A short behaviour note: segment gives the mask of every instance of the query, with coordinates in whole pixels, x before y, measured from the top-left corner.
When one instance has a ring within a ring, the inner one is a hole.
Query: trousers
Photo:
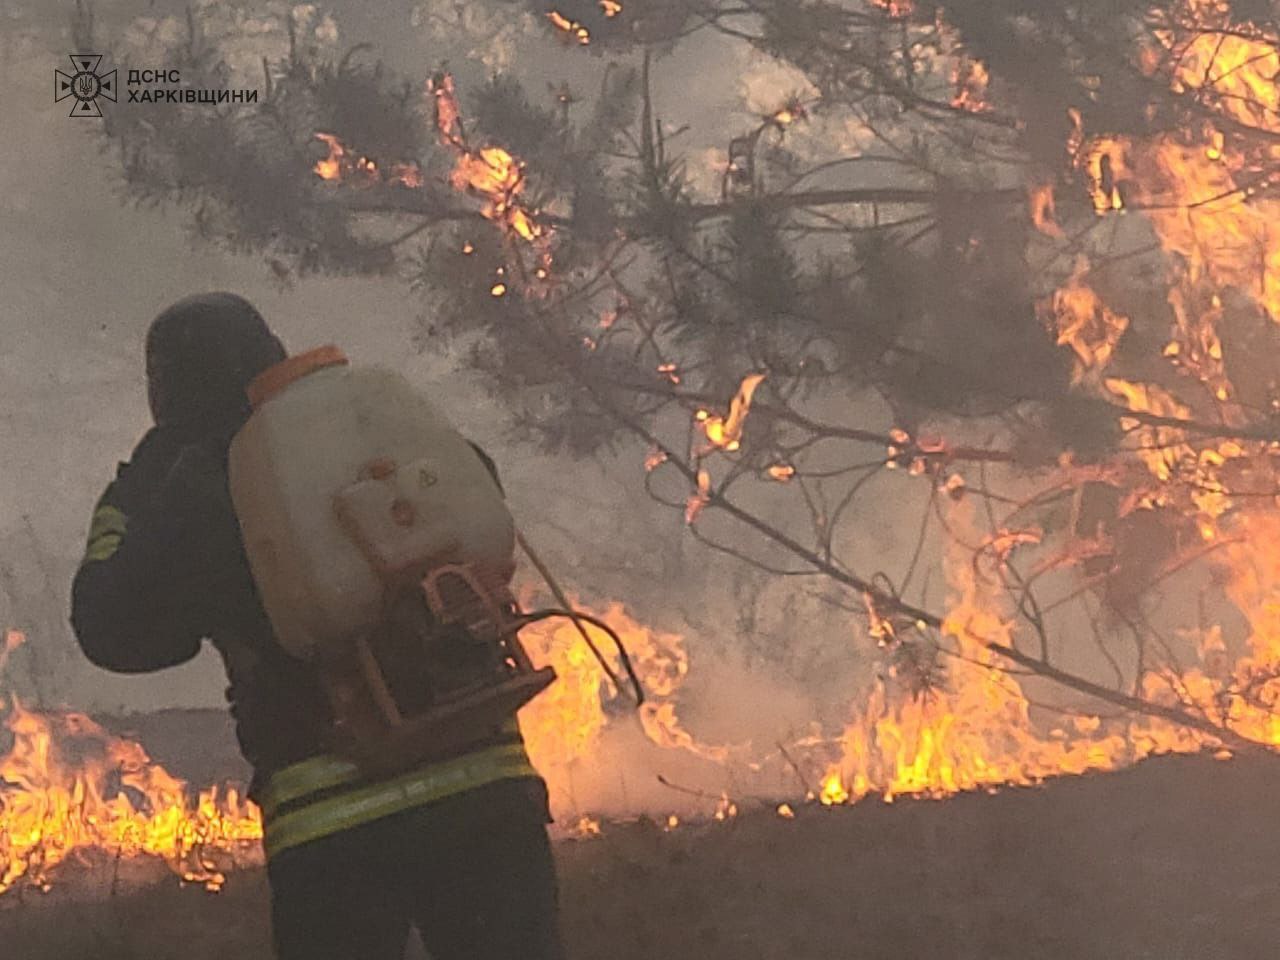
[[[557,878],[544,813],[530,804],[493,803],[465,795],[385,818],[281,852],[268,862],[274,947],[279,960],[402,960],[411,926],[415,926],[433,960],[564,960],[559,928]]]

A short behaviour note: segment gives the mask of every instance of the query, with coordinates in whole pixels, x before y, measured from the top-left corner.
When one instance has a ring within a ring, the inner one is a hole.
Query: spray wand
[[[546,565],[532,548],[522,533],[517,529],[515,539],[550,589],[560,608],[532,612],[523,618],[526,624],[555,616],[567,616],[572,622],[616,690],[621,691],[622,685],[617,674],[587,631],[585,624],[589,623],[608,635],[616,648],[622,665],[634,692],[637,708],[645,702],[644,691],[624,644],[617,632],[602,620],[574,609],[564,592]]]

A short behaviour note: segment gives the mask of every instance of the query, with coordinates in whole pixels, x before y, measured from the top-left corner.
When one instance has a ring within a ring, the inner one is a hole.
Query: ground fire
[[[985,640],[1007,637],[1009,625],[1002,620],[990,590],[957,555],[952,607],[946,627],[973,666],[956,674],[949,689],[895,704],[884,685],[853,709],[853,719],[842,735],[784,744],[785,759],[815,762],[836,755],[809,791],[777,801],[777,816],[793,820],[797,804],[841,805],[873,796],[888,802],[905,795],[939,799],[963,791],[1042,783],[1050,778],[1118,768],[1158,754],[1219,749],[1212,738],[1144,718],[1105,723],[1084,712],[1048,730],[1034,721],[1018,682],[985,647]],[[3,890],[23,883],[48,890],[63,863],[147,857],[164,861],[184,881],[219,889],[228,870],[260,862],[261,816],[234,786],[205,788],[196,794],[149,759],[143,746],[108,733],[84,714],[30,711],[14,700],[4,720],[13,744],[0,760]],[[559,683],[523,711],[520,720],[532,756],[550,782],[556,813],[568,836],[591,839],[610,827],[581,807],[590,803],[589,786],[574,790],[575,771],[590,770],[609,725],[626,722],[607,705],[618,696],[572,623],[528,628],[528,641],[534,661],[556,667]],[[681,637],[646,629],[615,604],[599,613],[627,642],[651,699],[640,718],[645,735],[658,748],[692,753],[740,780],[784,760],[775,750],[702,744],[678,719],[679,691],[692,666]],[[1211,637],[1206,638],[1205,665],[1174,678],[1152,675],[1147,682],[1154,697],[1171,681],[1212,703],[1215,682],[1223,673],[1245,676],[1273,669],[1279,657],[1268,598],[1280,591],[1280,560],[1260,569],[1244,541],[1233,545],[1237,562],[1249,560],[1252,573],[1233,582],[1231,595],[1260,622],[1251,654],[1232,666]],[[1262,743],[1280,743],[1280,723],[1270,710],[1241,701],[1229,708],[1239,730]],[[726,820],[737,814],[736,806],[726,797],[702,803],[707,820]],[[1280,529],[1257,531],[1259,539],[1280,542]],[[667,828],[678,828],[681,819],[672,813]]]
[[[924,855],[914,885],[956,888],[1009,928],[1018,892],[972,881],[986,863],[966,829],[1020,844],[1054,831],[1070,802],[1188,771],[1198,785],[1222,769],[1250,797],[1280,744],[1280,26],[1265,3],[1075,4],[1058,20],[1035,4],[872,0],[841,5],[567,1],[472,23],[460,6],[415,5],[414,29],[526,30],[599,83],[594,113],[581,106],[587,84],[546,78],[547,101],[452,65],[392,86],[360,44],[321,63],[313,10],[289,10],[280,63],[260,56],[265,106],[196,123],[109,116],[102,136],[120,143],[128,192],[193,206],[194,233],[263,255],[278,281],[277,313],[317,274],[402,285],[422,300],[407,349],[378,377],[331,347],[237,357],[258,372],[231,392],[246,419],[308,377],[369,375],[367,396],[423,417],[402,435],[420,443],[436,408],[387,401],[390,377],[455,359],[482,387],[456,408],[474,419],[430,434],[451,458],[357,453],[326,500],[364,579],[331,577],[321,601],[278,586],[304,625],[287,637],[277,608],[262,611],[287,657],[315,665],[342,747],[400,729],[403,638],[485,646],[483,669],[543,684],[463,729],[458,717],[491,688],[468,674],[423,712],[420,743],[303,759],[305,790],[253,792],[234,779],[186,782],[157,762],[123,716],[82,712],[43,695],[32,647],[55,642],[16,611],[0,642],[0,907],[130,865],[222,896],[275,863],[272,824],[302,822],[283,853],[380,822],[329,816],[330,798],[393,820],[454,777],[546,784],[556,856],[603,889],[660,888],[702,855],[701,891],[751,890],[730,934],[671,901],[662,922],[711,958],[741,954],[763,902],[803,915],[815,895],[776,885],[769,869],[801,849],[815,884],[860,850],[825,837],[855,837],[879,868]],[[234,475],[248,418],[224,445],[251,591],[266,597],[278,539],[253,536],[251,501],[292,454],[326,459],[293,428],[262,432],[253,471]],[[666,58],[695,35],[748,50],[732,67],[744,108],[715,117],[713,141],[687,149],[689,66]],[[959,897],[914,911],[961,957],[1036,955],[1036,940],[1000,952]],[[404,546],[442,489],[502,521]],[[81,566],[112,557],[133,521],[102,495]],[[509,413],[509,436],[558,468],[508,470],[490,413]],[[372,625],[350,630],[325,603],[360,581]],[[562,543],[567,595],[524,539],[524,527]],[[245,189],[225,172],[258,170],[258,140],[276,143],[268,173]],[[1130,821],[1158,824],[1164,802],[1138,790]],[[1239,880],[1244,901],[1262,904],[1274,887],[1267,872]],[[1171,895],[1168,910],[1213,927],[1211,908]],[[369,99],[367,117],[331,92],[347,82]],[[623,477],[598,498],[585,462]],[[228,144],[208,168],[184,144]],[[429,749],[441,729],[466,748],[454,757]],[[876,861],[876,848],[919,840],[913,854]],[[324,670],[364,679],[367,704]],[[1169,828],[1178,840],[1213,814],[1197,814]],[[353,399],[341,412],[364,430],[370,414]],[[610,906],[609,943],[633,917]],[[634,949],[663,956],[661,935],[646,933]],[[255,519],[284,526],[285,509],[268,504]],[[1053,879],[1054,902],[1075,896],[1071,879]],[[498,559],[458,559],[477,540]],[[1064,861],[1073,835],[1043,841]],[[484,46],[486,70],[511,52]],[[333,650],[302,649],[327,630]],[[1083,812],[1073,836],[1095,839]],[[1129,836],[1109,819],[1099,837]]]

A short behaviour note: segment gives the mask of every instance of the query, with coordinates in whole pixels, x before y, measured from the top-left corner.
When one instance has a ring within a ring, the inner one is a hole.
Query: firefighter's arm
[[[120,673],[149,672],[184,663],[197,655],[208,627],[206,594],[216,585],[199,583],[194,554],[201,552],[200,485],[192,482],[192,457],[179,456],[176,464],[157,479],[147,474],[158,473],[147,461],[125,469],[96,504],[84,558],[73,582],[71,622],[78,642],[87,657],[98,666]]]

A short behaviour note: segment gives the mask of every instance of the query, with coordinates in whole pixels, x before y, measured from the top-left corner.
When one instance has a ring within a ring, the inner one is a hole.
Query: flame
[[[1088,179],[1089,189],[1095,211],[1099,216],[1125,209],[1125,203],[1120,184],[1128,182],[1128,157],[1129,141],[1119,138],[1098,137],[1091,140],[1085,140],[1078,149],[1077,164],[1082,167]],[[1073,120],[1077,125],[1080,121],[1078,113],[1073,113]],[[1077,137],[1084,138],[1082,129],[1077,131]]]
[[[451,184],[460,191],[470,190],[480,194],[493,195],[512,195],[520,189],[523,176],[520,167],[506,150],[496,147],[486,147],[474,154],[465,154],[460,156],[450,176]]]
[[[524,164],[500,146],[487,146],[476,150],[468,146],[462,133],[461,116],[452,77],[447,74],[440,74],[428,81],[427,89],[434,103],[436,127],[442,142],[453,149],[457,155],[450,179],[452,186],[459,191],[482,197],[487,201],[481,212],[485,218],[501,224],[505,229],[528,242],[535,243],[546,237],[548,231],[536,218],[536,214],[521,203],[520,197],[525,187]]]
[[[314,167],[315,173],[325,181],[334,181],[340,178],[346,151],[337,136],[325,133],[316,133],[315,137],[328,145],[329,153],[327,157],[317,161]]]
[[[1171,15],[1141,59],[1143,70],[1166,70],[1173,91],[1190,95],[1210,118],[1182,131],[1147,139],[1086,130],[1078,111],[1065,148],[1097,214],[1145,218],[1166,255],[1170,329],[1140,372],[1124,370],[1116,349],[1131,323],[1090,286],[1087,260],[1042,304],[1042,315],[1057,344],[1072,351],[1077,384],[1134,414],[1119,420],[1137,465],[1116,467],[1115,483],[1134,481],[1125,509],[1172,504],[1215,543],[1216,581],[1247,627],[1239,644],[1222,623],[1208,622],[1187,634],[1199,662],[1185,667],[1167,660],[1150,663],[1138,684],[1148,699],[1195,709],[1259,743],[1280,746],[1280,522],[1271,497],[1241,497],[1235,488],[1243,472],[1274,490],[1270,443],[1202,437],[1166,421],[1190,418],[1202,395],[1184,398],[1179,385],[1203,386],[1224,426],[1242,423],[1219,332],[1227,289],[1256,303],[1262,315],[1280,324],[1280,201],[1267,196],[1280,146],[1242,147],[1238,126],[1280,134],[1280,61],[1272,45],[1229,30],[1187,30]],[[835,806],[873,795],[938,797],[1124,766],[1161,751],[1223,750],[1210,736],[1156,719],[1078,715],[1053,725],[1034,712],[1027,692],[990,645],[1013,645],[1018,609],[997,575],[1023,551],[1045,550],[1046,532],[1023,526],[983,536],[963,475],[937,476],[952,537],[946,558],[947,612],[936,645],[919,625],[900,622],[866,596],[870,635],[892,659],[866,695],[857,697],[837,744],[816,735],[803,749],[830,750],[809,802]],[[5,719],[15,744],[0,762],[0,891],[22,881],[45,885],[56,865],[96,850],[161,857],[185,878],[217,886],[223,874],[220,856],[237,856],[261,835],[256,811],[232,792],[207,791],[191,802],[184,785],[150,762],[140,746],[113,737],[78,713],[33,714],[16,703]],[[562,818],[575,772],[592,768],[615,720],[615,690],[572,624],[548,621],[523,633],[535,662],[554,665],[561,680],[520,712],[531,756],[550,784]],[[703,744],[681,719],[678,700],[691,668],[682,637],[645,628],[617,604],[602,614],[624,636],[651,698],[638,722],[653,745],[725,764],[728,750]],[[439,136],[458,153],[450,183],[485,200],[485,216],[526,242],[546,236],[534,213],[522,206],[523,165],[500,146],[467,147],[451,78],[442,74],[430,84]],[[725,414],[699,410],[694,423],[711,450],[738,450],[761,373],[744,377]],[[382,179],[381,168],[328,134],[316,134],[330,149],[314,173],[327,181]],[[1030,190],[1031,220],[1045,237],[1064,240],[1051,183]],[[986,68],[973,62],[957,71],[957,108],[985,110]],[[711,473],[700,467],[684,516],[692,524],[710,501]],[[1180,12],[1212,27],[1228,7],[1213,0],[1190,0]],[[1073,541],[1060,564],[1099,554],[1109,545],[1100,537]],[[896,428],[889,438],[890,461],[927,445]],[[574,835],[599,836],[600,822],[569,807]],[[553,10],[548,16],[555,28],[586,43],[586,29]],[[738,810],[726,793],[708,815],[728,821]],[[873,0],[892,17],[910,15],[912,3]],[[777,462],[764,471],[777,482],[795,476],[792,465]],[[789,105],[770,118],[783,129],[800,116]],[[20,631],[6,633],[0,663],[22,642]],[[679,366],[663,362],[657,372],[679,384]],[[651,450],[644,468],[654,470],[667,456]],[[794,819],[795,807],[780,802],[776,816]],[[659,822],[674,830],[682,820],[674,814]],[[1074,476],[1064,455],[1060,476]],[[608,641],[599,644],[617,667]]]
[[[443,72],[431,78],[427,83],[427,90],[432,96],[436,127],[444,141],[450,143],[459,142],[462,136],[461,127],[460,110],[457,102],[455,85],[452,76]]]
[[[729,413],[726,417],[714,416],[702,411],[695,416],[712,448],[733,452],[739,448],[743,429],[755,391],[767,376],[763,373],[754,373],[743,378],[737,391],[730,403]]]
[[[1071,347],[1076,356],[1074,382],[1078,383],[1088,376],[1095,377],[1109,362],[1117,344],[1128,328],[1129,319],[1110,310],[1093,289],[1084,282],[1089,266],[1083,257],[1078,260],[1075,272],[1065,286],[1058,289],[1047,303],[1041,305],[1041,311],[1056,334],[1058,344]]]
[[[1052,238],[1060,239],[1066,235],[1056,220],[1056,203],[1054,187],[1053,183],[1046,183],[1033,188],[1030,192],[1030,206],[1032,222],[1040,232]]]
[[[696,491],[689,496],[686,502],[685,513],[685,521],[688,526],[693,524],[710,501],[710,473],[704,468],[698,470]]]
[[[340,182],[360,186],[369,186],[377,184],[396,184],[411,189],[420,188],[424,182],[421,170],[414,161],[390,164],[385,175],[381,172],[376,161],[368,157],[352,154],[337,136],[326,132],[316,132],[314,138],[324,143],[328,149],[327,156],[316,161],[313,168],[314,173],[326,182]]]
[[[3,723],[15,741],[7,754],[0,754],[0,894],[20,883],[48,889],[60,864],[73,860],[151,857],[164,861],[183,880],[217,890],[232,867],[261,863],[262,824],[259,810],[233,789],[208,788],[194,797],[186,784],[153,762],[140,744],[112,735],[81,712],[32,712],[15,701]],[[521,711],[519,719],[531,759],[549,783],[559,818],[577,821],[571,833],[581,837],[600,835],[599,821],[566,810],[574,770],[594,761],[608,726],[629,713],[607,709],[617,694],[577,629],[568,621],[545,621],[521,632],[531,657],[539,665],[553,665],[560,679]],[[727,751],[701,744],[681,725],[675,702],[690,668],[682,637],[643,627],[615,602],[599,615],[622,635],[648,699],[640,716],[640,727],[651,742],[664,748],[689,751],[708,760],[722,761]],[[616,674],[621,665],[606,636],[595,637]],[[736,806],[725,800],[722,816],[736,816]],[[16,647],[19,631],[8,631],[6,643]]]
[[[914,0],[871,0],[874,5],[881,8],[892,18],[899,19],[910,16],[914,11]]]
[[[808,119],[808,112],[802,103],[797,99],[793,98],[777,110],[768,116],[768,120],[781,131],[785,131],[791,125],[799,121]]]
[[[602,830],[599,820],[586,815],[581,815],[570,831],[570,836],[578,840],[593,839],[602,836]]]
[[[1120,424],[1122,428],[1133,433],[1138,442],[1138,455],[1157,479],[1164,481],[1172,480],[1180,461],[1195,454],[1185,440],[1185,434],[1180,428],[1160,425],[1143,426],[1138,419],[1122,418]],[[1137,383],[1118,378],[1109,378],[1104,381],[1106,389],[1123,400],[1130,410],[1178,419],[1188,418],[1191,411],[1167,390],[1155,384]]]
[[[1099,216],[1124,211],[1147,219],[1166,254],[1171,337],[1159,352],[1182,378],[1141,377],[1112,376],[1118,345],[1131,323],[1089,286],[1089,261],[1080,258],[1070,278],[1042,305],[1042,316],[1058,343],[1074,352],[1076,383],[1142,416],[1119,418],[1129,448],[1147,479],[1125,473],[1132,488],[1120,511],[1168,505],[1195,522],[1202,538],[1221,545],[1213,556],[1225,594],[1249,624],[1244,653],[1233,658],[1222,624],[1210,622],[1187,634],[1200,662],[1187,668],[1167,658],[1148,665],[1138,684],[1147,699],[1201,714],[1256,742],[1280,746],[1280,521],[1271,506],[1233,493],[1242,476],[1251,476],[1264,491],[1275,487],[1268,443],[1199,436],[1174,422],[1193,418],[1196,400],[1184,400],[1177,386],[1189,379],[1214,401],[1225,432],[1244,421],[1228,377],[1218,327],[1226,313],[1222,291],[1228,288],[1251,297],[1271,320],[1280,322],[1280,239],[1274,232],[1280,206],[1264,192],[1280,180],[1264,173],[1280,159],[1275,134],[1280,133],[1280,57],[1273,44],[1224,29],[1227,5],[1201,0],[1176,8],[1197,18],[1185,24],[1173,11],[1142,62],[1148,72],[1166,68],[1172,88],[1223,117],[1149,140],[1087,133],[1080,112],[1072,111],[1073,130],[1066,144]],[[855,711],[817,795],[822,803],[848,802],[871,794],[939,796],[1121,766],[1156,753],[1222,748],[1210,735],[1143,715],[1120,721],[1080,715],[1052,730],[1033,719],[1030,701],[988,644],[1011,645],[1018,612],[997,577],[980,574],[983,563],[998,571],[1016,551],[1034,549],[1044,538],[1040,531],[1006,530],[981,539],[967,497],[949,502],[949,527],[968,533],[955,539],[984,543],[975,564],[971,550],[955,545],[945,564],[951,595],[937,659],[949,668],[942,683],[919,679],[920,664],[895,662]],[[1056,215],[1052,184],[1031,190],[1031,220],[1047,237],[1066,240]],[[927,640],[899,641],[903,628],[869,608],[872,635],[890,651],[928,650]],[[1106,538],[1080,538],[1041,570],[1107,551]],[[1235,124],[1271,135],[1264,146],[1245,148],[1227,132]],[[891,458],[908,440],[894,437]]]
[[[559,680],[520,712],[520,725],[534,766],[550,781],[553,793],[560,793],[579,764],[590,763],[612,718],[605,705],[614,697],[629,694],[615,690],[573,622],[552,619],[527,628],[520,634],[536,666],[553,665]],[[640,715],[641,726],[649,741],[666,748],[687,750],[708,759],[721,760],[727,755],[724,749],[702,745],[684,728],[676,713],[676,699],[689,671],[689,659],[681,636],[645,628],[629,615],[621,604],[613,603],[597,616],[618,632],[627,647],[647,698]],[[594,631],[594,639],[616,674],[621,664],[608,638]]]
[[[47,889],[53,870],[68,859],[80,859],[97,850],[113,857],[151,856],[165,861],[184,881],[199,883],[214,891],[223,883],[225,870],[241,862],[260,862],[261,820],[257,809],[234,790],[207,789],[192,801],[185,783],[152,762],[139,744],[111,735],[83,714],[71,712],[34,713],[14,700],[4,723],[14,743],[0,758],[0,893],[20,882]]]
[[[590,43],[590,34],[586,27],[577,22],[566,17],[557,11],[553,10],[545,14],[551,23],[566,36],[584,45]],[[615,14],[607,14],[611,17]]]
[[[986,111],[990,108],[986,100],[990,77],[987,68],[981,61],[962,57],[956,64],[952,79],[955,90],[951,103],[957,109],[975,113]]]
[[[889,800],[901,795],[945,796],[961,791],[1015,784],[1034,784],[1048,777],[1116,767],[1130,758],[1130,746],[1124,735],[1044,735],[1030,717],[1030,706],[1016,680],[1006,673],[986,645],[991,642],[1011,643],[1013,619],[1001,609],[1002,596],[995,586],[977,575],[968,550],[953,543],[946,567],[953,598],[942,632],[955,649],[957,663],[944,684],[916,696],[904,688],[896,668],[880,681],[844,731],[840,758],[826,772],[819,797],[825,805],[853,802],[873,793]],[[972,526],[973,508],[966,500],[951,505],[949,523],[959,530]],[[1026,543],[1026,537],[1010,536],[1011,542]]]
[[[646,455],[644,463],[644,468],[646,472],[651,472],[667,461],[668,455],[663,451],[659,449],[651,449]]]

